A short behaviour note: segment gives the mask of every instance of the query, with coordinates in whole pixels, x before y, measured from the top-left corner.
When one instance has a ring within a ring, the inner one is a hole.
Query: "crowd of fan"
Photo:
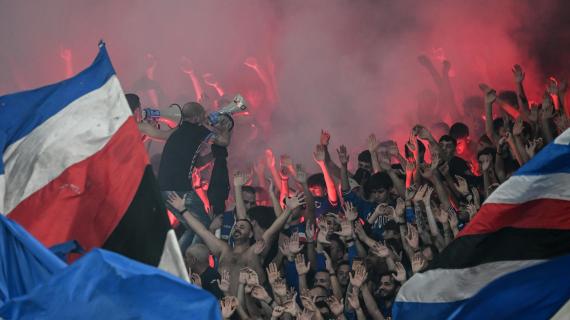
[[[331,136],[324,130],[312,155],[321,172],[311,174],[285,154],[278,159],[268,150],[263,161],[257,163],[251,172],[239,171],[233,174],[233,209],[210,217],[207,224],[193,212],[185,196],[170,192],[166,203],[184,216],[184,224],[200,238],[185,250],[185,257],[193,282],[218,297],[224,319],[390,319],[394,301],[399,289],[412,275],[425,269],[477,213],[484,200],[504,181],[570,125],[564,99],[567,83],[549,79],[540,104],[530,104],[523,89],[524,71],[517,64],[512,68],[516,90],[499,92],[481,83],[481,95],[464,101],[462,121],[449,126],[443,122],[413,126],[405,146],[399,146],[393,141],[381,141],[371,134],[367,141],[368,149],[361,152],[356,159],[350,158],[345,145],[332,149]],[[456,107],[448,78],[449,64],[445,61],[440,73],[426,57],[420,57],[420,63],[429,71],[439,90],[438,101]],[[195,174],[193,183],[196,193],[207,193]],[[358,168],[354,173],[349,171],[349,161],[357,161]],[[214,257],[215,267],[211,267],[210,255]]]

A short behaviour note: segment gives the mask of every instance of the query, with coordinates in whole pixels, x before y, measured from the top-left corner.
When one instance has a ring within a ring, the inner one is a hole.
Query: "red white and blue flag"
[[[48,248],[74,239],[87,251],[96,247],[103,247],[152,265],[158,265],[169,225],[139,132],[103,42],[95,61],[86,69],[70,79],[37,89],[0,97],[0,146],[3,156],[0,166],[0,212],[16,221]]]
[[[540,152],[490,195],[474,218],[426,271],[416,274],[402,286],[396,299],[393,314],[396,320],[407,319],[570,319],[570,207],[570,129],[568,129]]]

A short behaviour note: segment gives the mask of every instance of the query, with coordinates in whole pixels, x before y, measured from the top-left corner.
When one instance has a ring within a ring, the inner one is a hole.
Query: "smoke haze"
[[[213,100],[219,97],[219,88],[228,95],[243,93],[250,105],[250,116],[237,116],[238,138],[252,143],[235,147],[232,158],[250,160],[268,146],[278,154],[287,151],[294,159],[308,162],[321,128],[331,131],[333,148],[344,142],[353,153],[365,148],[365,138],[373,132],[381,139],[395,138],[401,143],[414,123],[430,124],[442,120],[428,110],[418,110],[418,95],[428,90],[437,95],[437,90],[427,71],[418,63],[418,55],[427,54],[439,71],[443,58],[451,61],[451,80],[458,105],[467,96],[480,95],[477,83],[484,82],[498,89],[514,89],[511,66],[517,62],[525,68],[527,93],[531,98],[540,96],[545,77],[552,75],[564,77],[568,75],[567,52],[562,49],[570,43],[566,4],[563,0],[535,1],[445,1],[301,0],[279,1],[245,0],[94,1],[57,0],[53,1],[1,1],[0,6],[0,94],[28,89],[58,81],[88,66],[96,54],[98,40],[104,39],[125,92],[137,92],[146,107],[157,103],[161,106],[197,99],[196,92],[203,92]],[[158,103],[146,93],[150,82],[158,92]],[[65,64],[66,51],[72,56],[70,66]]]

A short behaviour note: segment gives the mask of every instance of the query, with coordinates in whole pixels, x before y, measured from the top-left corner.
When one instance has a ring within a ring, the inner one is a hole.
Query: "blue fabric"
[[[50,252],[40,243],[36,239],[32,237],[20,226],[11,220],[0,214],[0,307],[13,298],[26,294],[38,285],[49,279],[53,273],[66,267],[67,265]]]
[[[338,204],[334,204],[334,205],[329,201],[328,197],[314,197],[315,207],[315,217],[318,218],[329,213],[337,213],[339,212],[339,208]]]
[[[570,173],[570,145],[565,145],[550,143],[533,157],[532,159],[514,173],[514,175],[540,175],[558,173]]]
[[[71,265],[55,274],[46,282],[38,286],[27,295],[13,299],[0,308],[0,317],[12,319],[178,319],[221,319],[218,303],[213,295],[182,280],[156,268],[143,264],[114,253],[100,249],[95,249]]]
[[[189,317],[197,319],[222,319],[216,298],[209,293],[163,271],[105,250],[95,249],[74,263],[68,266],[12,220],[0,215],[0,318],[12,319],[184,319]]]
[[[77,241],[73,240],[72,240],[51,247],[48,249],[63,261],[66,262],[69,254],[72,253],[77,253],[81,254],[85,252],[84,250]]]
[[[235,211],[231,210],[233,211],[227,211],[223,213],[222,220],[222,226],[220,231],[221,239],[229,242],[232,229],[234,227],[235,221]]]
[[[393,310],[394,320],[419,319],[446,319],[450,320],[491,319],[550,319],[570,298],[570,254],[514,272],[505,275],[491,282],[469,299],[445,303],[395,302]]]
[[[405,212],[405,218],[408,223],[412,223],[412,225],[415,221],[415,212],[413,208],[411,207],[406,207]]]
[[[293,261],[286,260],[284,264],[285,268],[284,272],[285,276],[285,280],[287,284],[288,287],[294,287],[298,293],[299,291],[299,287],[298,274],[296,269],[295,262]]]
[[[91,66],[72,78],[65,80],[61,82],[36,89],[7,95],[0,97],[0,108],[2,112],[0,119],[0,150],[4,153],[7,147],[27,135],[37,127],[78,98],[102,86],[115,72],[111,63],[104,45],[100,45],[99,52]],[[4,173],[4,165],[0,160],[0,174]]]

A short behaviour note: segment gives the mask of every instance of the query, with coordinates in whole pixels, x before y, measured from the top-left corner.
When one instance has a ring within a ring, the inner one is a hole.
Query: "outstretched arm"
[[[314,153],[314,158],[323,173],[327,189],[328,199],[331,204],[335,204],[338,203],[338,196],[336,190],[335,184],[333,179],[329,172],[328,168],[325,162],[325,150],[321,145],[317,145],[316,149]]]
[[[196,218],[191,213],[186,210],[184,203],[184,199],[179,196],[175,192],[171,192],[168,197],[168,203],[178,210],[182,213],[184,218],[189,225],[192,229],[205,243],[213,254],[219,257],[224,250],[228,250],[229,246],[225,242],[218,239]]]

